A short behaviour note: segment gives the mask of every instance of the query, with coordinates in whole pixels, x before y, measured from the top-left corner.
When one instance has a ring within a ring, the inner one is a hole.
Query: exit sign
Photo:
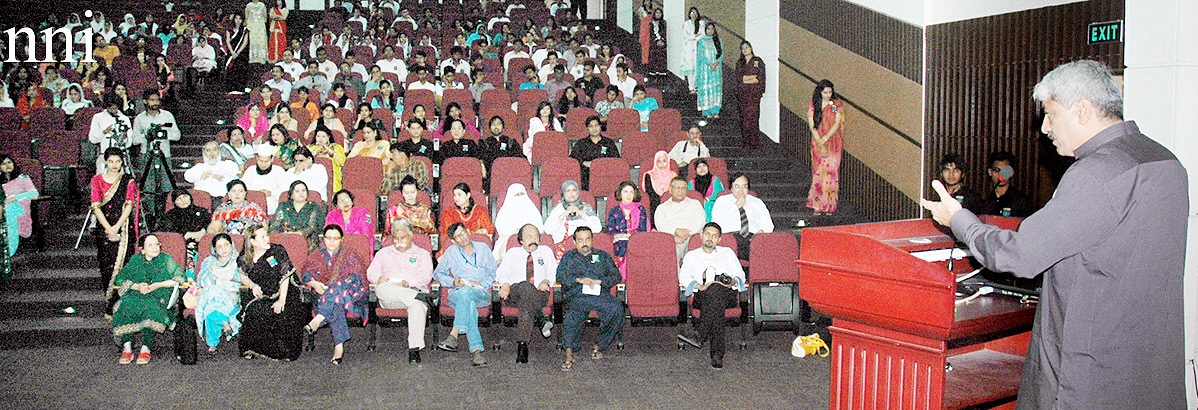
[[[1123,42],[1123,20],[1116,21],[1093,23],[1089,24],[1087,30],[1087,44],[1095,44]]]

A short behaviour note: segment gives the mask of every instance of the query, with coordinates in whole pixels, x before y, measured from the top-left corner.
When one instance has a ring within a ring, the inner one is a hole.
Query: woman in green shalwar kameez
[[[120,298],[114,307],[113,320],[113,333],[118,343],[122,345],[122,352],[119,362],[123,366],[133,361],[132,344],[134,335],[138,333],[142,335],[142,346],[137,357],[137,364],[143,365],[149,362],[156,334],[174,327],[177,317],[168,307],[173,292],[173,288],[184,281],[184,271],[169,254],[161,253],[160,241],[154,234],[147,234],[140,240],[141,256],[132,257],[112,282],[120,288],[118,292]]]

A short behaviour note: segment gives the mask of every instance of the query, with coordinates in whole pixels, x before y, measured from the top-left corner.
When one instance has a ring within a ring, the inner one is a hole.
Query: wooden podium
[[[948,261],[928,262],[910,253],[954,247],[952,239],[938,230],[931,219],[803,229],[800,256],[800,294],[815,310],[832,317],[832,355],[829,409],[954,409],[972,406],[996,406],[1015,399],[1036,307],[1013,297],[994,294],[984,296],[957,306],[955,274],[972,270],[967,259],[955,259],[953,272],[948,269]],[[1019,219],[997,217],[982,221],[1015,230]]]

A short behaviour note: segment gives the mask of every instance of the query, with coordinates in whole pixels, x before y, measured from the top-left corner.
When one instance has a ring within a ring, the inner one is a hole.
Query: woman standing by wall
[[[653,17],[653,9],[650,0],[642,0],[641,5],[637,11],[639,18],[638,39],[641,50],[641,64],[644,65],[648,64],[649,60],[650,36],[650,23]]]
[[[760,103],[765,89],[766,73],[764,60],[754,54],[752,44],[747,41],[742,41],[740,48],[743,56],[737,61],[736,74],[739,80],[738,85],[738,107],[741,121],[742,135],[742,141],[741,145],[743,149],[754,150],[760,148]]]
[[[288,47],[287,34],[287,20],[289,13],[284,0],[275,0],[275,7],[271,8],[268,15],[269,21],[269,35],[267,57],[267,61],[274,62],[282,58],[282,52]]]
[[[263,64],[267,63],[268,36],[267,25],[267,9],[264,3],[260,0],[251,0],[247,5],[245,9],[245,21],[249,35],[249,48],[248,53],[249,63],[254,64]]]
[[[835,96],[833,83],[825,78],[817,84],[812,95],[812,102],[808,110],[808,121],[811,134],[812,181],[806,206],[813,209],[816,215],[835,212],[838,200],[839,184],[839,169],[842,157],[843,139],[843,103]]]
[[[667,66],[667,27],[662,9],[659,7],[654,9],[650,23],[650,39],[648,69],[648,74],[653,75],[662,75],[668,71]]]
[[[688,9],[687,18],[684,23],[683,33],[684,39],[682,51],[680,58],[680,72],[677,74],[687,80],[690,93],[696,93],[697,49],[698,42],[706,34],[706,21],[702,19],[698,10],[695,6]]]

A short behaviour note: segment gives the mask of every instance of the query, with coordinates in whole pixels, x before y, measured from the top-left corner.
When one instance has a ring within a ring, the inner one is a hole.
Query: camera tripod
[[[161,217],[165,211],[165,204],[164,199],[167,194],[174,191],[176,187],[169,161],[161,148],[162,138],[156,138],[148,142],[151,146],[137,182],[143,194],[142,219],[148,227],[156,226],[157,219]],[[150,209],[149,215],[151,219],[147,219],[146,208]]]

